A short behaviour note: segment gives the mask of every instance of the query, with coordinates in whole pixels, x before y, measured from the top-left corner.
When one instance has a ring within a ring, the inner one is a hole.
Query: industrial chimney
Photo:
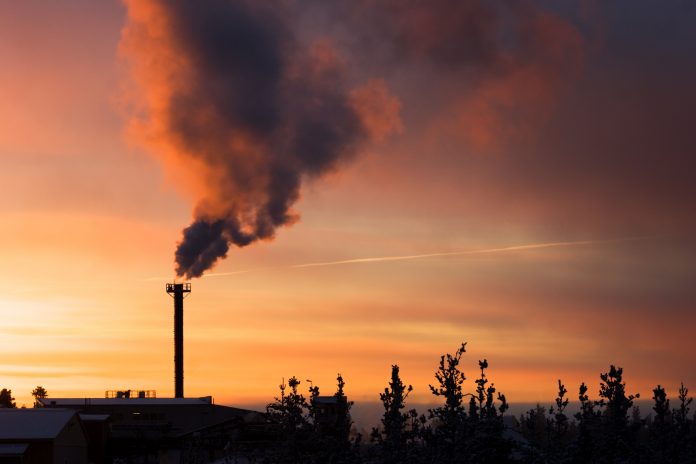
[[[166,283],[166,292],[174,297],[174,345],[175,351],[174,355],[175,375],[175,398],[184,398],[183,354],[183,301],[186,294],[191,292],[191,283]]]

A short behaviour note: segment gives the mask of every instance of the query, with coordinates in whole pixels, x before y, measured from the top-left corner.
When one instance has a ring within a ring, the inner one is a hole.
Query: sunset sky
[[[350,399],[375,402],[397,362],[416,402],[430,401],[429,389],[440,355],[469,342],[463,367],[472,390],[478,359],[488,358],[491,378],[511,402],[552,401],[560,377],[576,399],[577,385],[584,380],[596,396],[598,374],[614,364],[624,367],[629,390],[648,397],[659,382],[673,398],[681,381],[696,391],[696,3],[682,0],[534,1],[435,0],[430,2],[281,0],[277,2],[185,1],[0,0],[0,317],[0,388],[10,388],[20,404],[31,404],[30,391],[40,384],[53,396],[100,397],[109,389],[156,389],[159,397],[173,396],[172,299],[164,292],[165,282],[200,269],[185,304],[185,395],[213,395],[218,403],[238,405],[270,402],[282,378],[312,379],[326,394],[333,393],[336,373],[343,373]],[[175,264],[175,253],[188,226],[213,233],[218,256],[229,246],[226,258],[203,260],[214,247],[198,249],[202,235],[191,232]]]

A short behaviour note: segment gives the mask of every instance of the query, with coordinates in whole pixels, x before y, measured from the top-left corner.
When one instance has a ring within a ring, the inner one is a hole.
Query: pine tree
[[[280,430],[280,435],[276,455],[268,458],[273,462],[283,463],[304,462],[307,455],[307,445],[311,432],[311,424],[309,418],[309,406],[304,396],[297,391],[301,382],[294,376],[288,380],[287,386],[284,379],[280,385],[280,396],[275,398],[274,402],[267,405],[267,413],[271,422],[277,424]]]
[[[479,361],[480,377],[474,381],[477,385],[475,393],[464,393],[463,385],[466,378],[460,367],[461,359],[466,350],[466,343],[463,343],[454,355],[448,354],[441,356],[438,370],[435,374],[437,386],[430,385],[430,390],[435,396],[444,398],[444,405],[429,411],[431,424],[424,434],[427,445],[427,451],[431,461],[438,462],[505,462],[509,453],[510,445],[503,437],[503,426],[502,415],[509,408],[504,394],[497,393],[493,383],[489,383],[486,373],[488,366],[488,360]],[[464,396],[470,396],[468,413],[464,404]]]
[[[466,447],[466,440],[470,438],[464,401],[463,383],[466,379],[465,375],[459,368],[462,356],[466,351],[466,343],[463,343],[454,355],[446,354],[441,356],[438,369],[435,374],[437,386],[429,385],[432,395],[444,398],[444,405],[429,410],[429,418],[432,424],[426,436],[433,459],[443,461],[452,461],[457,454],[463,454]]]
[[[410,451],[410,446],[413,442],[413,436],[407,428],[409,421],[409,413],[404,413],[405,400],[413,389],[411,385],[406,386],[402,381],[399,375],[399,365],[393,365],[389,386],[379,395],[385,411],[381,420],[382,426],[381,430],[373,428],[371,435],[372,440],[378,444],[382,461],[386,464],[407,462]]]
[[[628,413],[632,406],[634,399],[639,398],[639,394],[627,395],[622,375],[624,370],[611,365],[609,372],[600,374],[600,388],[599,392],[600,400],[596,402],[597,406],[604,408],[601,420],[602,428],[601,440],[603,452],[601,458],[607,462],[615,462],[629,459],[633,449],[632,434],[628,427]]]
[[[679,407],[672,410],[672,415],[674,419],[675,431],[673,437],[675,450],[674,459],[678,461],[696,463],[696,415],[689,421],[689,416],[690,406],[694,398],[688,397],[689,389],[685,387],[681,382],[678,393]]]

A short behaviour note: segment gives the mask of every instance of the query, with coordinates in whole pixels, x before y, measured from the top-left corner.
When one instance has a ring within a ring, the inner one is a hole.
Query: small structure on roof
[[[156,390],[148,390],[128,389],[126,390],[107,390],[105,393],[105,398],[118,398],[122,399],[139,398],[156,398]]]

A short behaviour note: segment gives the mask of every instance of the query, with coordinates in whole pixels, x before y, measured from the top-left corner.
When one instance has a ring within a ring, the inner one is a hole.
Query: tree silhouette
[[[48,393],[45,388],[41,386],[37,386],[34,390],[32,390],[31,394],[34,398],[34,408],[40,407],[39,404],[39,399],[43,399],[47,397],[48,397]]]
[[[580,404],[580,411],[574,415],[578,422],[578,439],[576,445],[576,457],[579,462],[590,462],[594,453],[593,451],[596,445],[596,439],[599,434],[600,413],[595,410],[595,403],[589,399],[588,388],[586,384],[582,382],[579,388],[578,397]]]
[[[533,447],[523,450],[528,462],[548,461],[556,463],[570,462],[571,457],[570,444],[575,435],[574,425],[570,421],[565,413],[569,400],[566,396],[568,391],[559,378],[558,383],[558,394],[555,400],[555,406],[548,408],[548,417],[546,408],[538,405],[520,417],[520,431]]]
[[[674,422],[674,429],[673,438],[675,451],[672,457],[678,462],[687,462],[687,458],[692,462],[696,462],[696,415],[689,421],[690,406],[694,399],[688,396],[689,391],[682,382],[678,391],[678,408],[672,410],[672,415]]]
[[[336,393],[332,396],[320,396],[320,387],[310,383],[308,399],[299,392],[300,381],[293,375],[286,384],[284,380],[280,385],[280,395],[274,398],[274,402],[268,404],[266,408],[269,422],[279,428],[274,445],[265,451],[264,463],[321,463],[328,462],[338,464],[354,463],[358,461],[358,441],[352,442],[349,437],[352,421],[349,411],[354,403],[348,400],[344,392],[345,382],[342,376],[338,373]]]
[[[413,389],[411,385],[406,386],[400,378],[398,365],[393,365],[389,386],[379,395],[385,411],[381,420],[382,426],[381,430],[373,428],[371,435],[372,441],[377,443],[380,449],[381,462],[388,463],[399,463],[406,462],[410,453],[410,446],[415,438],[408,428],[409,420],[412,414],[403,412],[405,405],[405,400]]]
[[[287,386],[284,381],[279,385],[280,391],[280,396],[275,398],[274,402],[267,405],[266,407],[269,418],[280,425],[285,435],[293,437],[309,428],[309,423],[306,411],[310,408],[303,395],[297,391],[301,382],[294,376],[288,380]],[[286,391],[289,386],[289,392]]]
[[[350,410],[354,403],[348,400],[344,392],[345,382],[340,372],[337,376],[337,389],[334,395],[336,399],[336,418],[334,430],[330,430],[329,434],[335,438],[340,449],[347,449],[350,445],[349,436],[353,422],[350,414]]]
[[[555,400],[556,410],[555,408],[555,415],[553,407],[549,410],[553,417],[553,424],[555,439],[559,440],[567,434],[569,425],[568,419],[565,413],[565,409],[567,408],[569,401],[565,396],[568,391],[559,378],[558,383],[559,394]]]
[[[460,365],[467,346],[463,343],[455,353],[442,355],[430,392],[443,403],[429,410],[427,418],[412,409],[406,412],[406,401],[413,388],[402,381],[398,365],[393,365],[389,384],[379,396],[384,409],[380,429],[372,429],[372,442],[361,449],[348,439],[351,425],[350,410],[353,403],[346,400],[344,378],[338,373],[335,395],[328,397],[319,395],[319,386],[309,386],[309,401],[298,391],[299,381],[294,377],[280,385],[280,394],[267,408],[268,418],[282,430],[277,444],[265,452],[263,463],[318,463],[353,464],[364,462],[371,464],[494,463],[519,462],[540,464],[555,463],[696,463],[696,429],[688,390],[682,383],[676,401],[671,401],[661,384],[652,389],[652,414],[644,419],[634,401],[639,394],[627,394],[622,368],[611,365],[607,372],[601,373],[597,400],[590,399],[588,386],[583,382],[578,390],[579,410],[572,418],[566,412],[569,405],[568,390],[559,378],[554,405],[547,408],[539,405],[521,416],[517,425],[506,428],[503,417],[508,409],[506,397],[497,391],[487,374],[489,364],[486,358],[477,362],[481,374],[474,380],[474,391],[466,392],[466,378]]]
[[[476,387],[475,393],[465,393],[463,387],[466,377],[460,368],[462,356],[466,351],[466,343],[462,343],[455,353],[442,355],[435,376],[437,384],[429,386],[432,394],[445,400],[443,405],[429,410],[430,424],[422,430],[426,448],[425,452],[430,462],[503,462],[507,457],[509,446],[502,436],[503,428],[502,415],[508,408],[505,396],[497,392],[493,384],[489,382],[486,373],[488,366],[488,360],[479,361],[480,375],[475,381]],[[466,396],[470,397],[467,411],[464,400]]]
[[[463,453],[466,446],[466,441],[468,437],[467,416],[464,406],[464,399],[463,384],[466,379],[465,375],[459,368],[462,356],[466,351],[466,343],[462,343],[460,347],[453,355],[449,353],[441,356],[438,369],[434,375],[438,386],[428,385],[433,396],[444,398],[444,405],[428,410],[431,424],[426,433],[426,439],[430,453],[435,460],[450,461],[458,454]]]
[[[479,360],[480,376],[475,380],[476,386],[476,392],[471,398],[469,404],[469,420],[472,424],[473,434],[469,441],[468,454],[470,458],[467,462],[490,463],[506,462],[512,445],[503,437],[504,426],[502,416],[509,408],[505,395],[497,392],[497,399],[500,405],[496,406],[496,390],[492,382],[488,386],[489,381],[486,374],[486,370],[489,366],[487,360]]]
[[[656,414],[652,419],[649,432],[650,450],[651,459],[655,462],[667,462],[669,456],[673,454],[670,450],[670,435],[672,432],[672,418],[669,403],[665,389],[659,384],[653,391],[653,397],[654,403],[653,410]]]
[[[544,457],[548,455],[550,451],[550,428],[548,423],[546,407],[538,404],[520,416],[517,428],[525,440],[524,445],[518,452],[521,452],[524,457],[523,462],[545,462]]]
[[[600,388],[599,393],[600,399],[596,403],[597,407],[604,408],[602,413],[600,443],[603,450],[601,458],[607,462],[615,462],[628,459],[633,450],[633,444],[631,440],[631,432],[628,427],[628,413],[632,406],[634,399],[639,398],[639,394],[631,395],[626,395],[625,384],[622,379],[623,369],[611,365],[608,372],[600,374]]]
[[[279,386],[280,396],[274,398],[275,401],[266,406],[267,414],[271,423],[276,424],[279,428],[279,435],[276,448],[267,450],[268,454],[267,461],[278,463],[288,463],[303,462],[307,453],[308,438],[312,433],[309,417],[309,405],[303,395],[299,393],[298,388],[301,382],[293,376],[285,383],[284,378]]]
[[[341,463],[356,462],[358,457],[361,438],[360,434],[351,441],[350,434],[353,422],[350,413],[353,402],[348,400],[345,394],[345,382],[340,372],[336,378],[337,384],[336,391],[332,397],[319,397],[319,391],[317,387],[309,388],[312,393],[309,409],[313,411],[314,433],[312,440],[317,450],[315,456],[319,459],[315,462],[324,462]]]
[[[12,397],[12,393],[10,389],[3,388],[0,392],[0,407],[5,408],[16,408],[15,398]]]

